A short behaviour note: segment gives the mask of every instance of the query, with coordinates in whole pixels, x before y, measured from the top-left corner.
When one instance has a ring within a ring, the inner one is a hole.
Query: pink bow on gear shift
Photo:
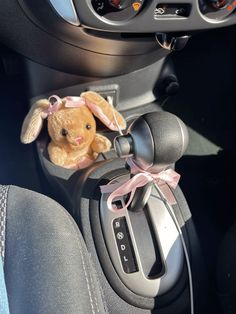
[[[128,159],[128,163],[131,169],[131,173],[135,175],[130,179],[121,185],[117,186],[117,184],[105,185],[100,187],[102,193],[111,193],[107,199],[107,203],[108,209],[113,211],[116,210],[121,210],[127,208],[131,203],[136,192],[137,188],[143,187],[149,183],[152,182],[159,187],[159,188],[166,200],[170,205],[176,204],[176,200],[170,188],[170,187],[174,189],[176,188],[180,179],[180,175],[172,169],[170,168],[155,174],[143,170],[135,164],[132,159]],[[112,204],[115,198],[123,196],[129,194],[130,192],[130,196],[128,201],[123,208],[119,209],[115,209]]]

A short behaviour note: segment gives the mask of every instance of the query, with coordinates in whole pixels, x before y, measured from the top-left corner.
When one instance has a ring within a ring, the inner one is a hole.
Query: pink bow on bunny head
[[[52,95],[49,99],[41,99],[37,101],[33,104],[24,120],[22,127],[21,134],[21,143],[28,144],[34,141],[38,136],[41,130],[43,125],[43,121],[53,114],[57,112],[64,107],[65,108],[79,108],[82,106],[86,106],[94,116],[98,118],[106,127],[113,131],[117,131],[122,130],[126,128],[126,122],[122,115],[111,105],[101,96],[97,92],[88,91],[81,94],[81,97],[71,97],[69,96],[62,99],[56,95]]]
[[[50,96],[48,100],[49,100],[50,104],[48,108],[45,112],[49,115],[50,115],[56,112],[61,109],[64,100],[65,108],[79,108],[83,106],[86,106],[99,120],[103,122],[103,124],[107,126],[110,130],[114,131],[118,131],[119,130],[118,126],[114,123],[105,115],[100,107],[86,99],[86,98],[74,96],[68,96],[63,99],[63,100],[59,97],[56,95],[54,95]]]

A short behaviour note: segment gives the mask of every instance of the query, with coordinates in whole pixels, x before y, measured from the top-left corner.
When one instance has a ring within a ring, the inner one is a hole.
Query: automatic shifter
[[[185,213],[186,208],[180,190],[176,192],[169,189],[173,182],[166,177],[170,176],[172,180],[176,174],[171,166],[183,155],[188,144],[188,131],[183,122],[173,114],[165,112],[156,112],[143,115],[132,123],[126,134],[116,137],[114,144],[118,155],[123,158],[127,158],[127,163],[130,167],[131,179],[129,174],[124,172],[124,168],[108,174],[104,178],[108,179],[109,183],[100,187],[102,193],[99,205],[99,218],[101,222],[102,232],[110,259],[115,271],[123,285],[129,289],[125,292],[119,282],[114,280],[114,272],[110,276],[111,270],[105,258],[103,264],[106,269],[106,273],[115,289],[132,304],[139,304],[143,307],[142,300],[148,301],[170,294],[173,290],[178,291],[177,283],[186,284],[186,277],[184,273],[188,272],[192,308],[193,301],[191,269],[188,253],[179,223],[176,217],[182,217],[182,209]],[[163,189],[163,185],[169,192],[175,202],[170,202]],[[123,166],[117,158],[111,161],[111,167],[117,163]],[[100,252],[101,258],[105,255]],[[126,197],[130,194],[128,202]]]
[[[132,123],[127,132],[127,134],[116,137],[114,143],[116,151],[119,157],[124,158],[130,157],[136,166],[151,173],[158,173],[169,167],[182,157],[187,147],[189,138],[187,129],[184,123],[176,116],[167,112],[155,112],[143,115]],[[149,198],[152,188],[152,182],[144,187],[138,188],[128,209],[134,211],[139,211],[143,209]]]

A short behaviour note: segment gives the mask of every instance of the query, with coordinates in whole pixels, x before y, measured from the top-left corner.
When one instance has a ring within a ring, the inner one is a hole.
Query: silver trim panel
[[[157,190],[154,187],[148,203],[148,210],[155,234],[159,245],[164,266],[164,271],[161,277],[152,279],[145,276],[139,254],[137,245],[134,236],[131,223],[129,217],[129,213],[126,209],[113,212],[108,210],[106,201],[107,201],[108,194],[102,194],[101,201],[100,210],[103,232],[110,257],[115,268],[122,282],[132,291],[140,296],[149,297],[155,297],[163,294],[169,291],[176,283],[182,271],[184,259],[182,244],[176,227]],[[124,272],[121,262],[113,228],[113,220],[125,215],[136,258],[139,271],[137,272],[128,274]],[[121,182],[128,176],[123,176]]]
[[[66,21],[71,24],[75,26],[79,26],[80,25],[78,17],[75,9],[74,4],[72,0],[49,0],[49,1],[59,16],[60,16]]]

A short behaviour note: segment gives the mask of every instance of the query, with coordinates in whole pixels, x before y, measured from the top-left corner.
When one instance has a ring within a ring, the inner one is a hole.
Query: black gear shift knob
[[[187,128],[183,122],[175,115],[164,111],[149,113],[140,117],[131,124],[126,135],[116,137],[114,143],[116,151],[119,157],[131,157],[138,166],[144,170],[155,173],[165,169],[170,165],[174,163],[182,157],[188,145],[189,136]]]

